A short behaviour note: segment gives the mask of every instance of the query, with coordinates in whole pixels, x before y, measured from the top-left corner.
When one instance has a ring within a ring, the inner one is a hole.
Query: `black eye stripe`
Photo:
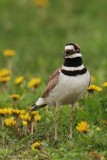
[[[68,54],[70,54],[74,51],[72,50],[67,50],[66,53]]]
[[[70,55],[76,52],[72,49],[73,50],[67,50],[66,49],[65,54],[69,54]]]

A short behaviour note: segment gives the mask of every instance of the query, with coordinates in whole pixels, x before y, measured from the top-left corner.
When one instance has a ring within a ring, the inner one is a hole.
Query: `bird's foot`
[[[58,137],[56,136],[54,136],[54,141],[57,142],[58,142]]]
[[[73,136],[72,138],[72,134],[71,134],[68,136],[69,140],[72,140]]]

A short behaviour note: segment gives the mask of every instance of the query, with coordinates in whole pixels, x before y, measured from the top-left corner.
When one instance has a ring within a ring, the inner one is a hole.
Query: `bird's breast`
[[[47,102],[51,104],[52,102],[53,106],[56,102],[58,102],[63,105],[64,104],[70,104],[74,102],[72,101],[76,101],[78,97],[79,98],[82,95],[87,88],[89,84],[90,79],[90,75],[88,71],[85,74],[76,76],[67,76],[61,73],[60,72],[59,79],[59,80],[57,84],[53,90],[51,92],[47,98]]]

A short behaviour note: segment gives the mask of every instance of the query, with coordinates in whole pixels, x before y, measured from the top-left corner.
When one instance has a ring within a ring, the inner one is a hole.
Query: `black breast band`
[[[88,69],[84,68],[81,70],[70,71],[62,69],[61,71],[64,75],[71,76],[83,75],[84,74],[88,71],[86,70]]]

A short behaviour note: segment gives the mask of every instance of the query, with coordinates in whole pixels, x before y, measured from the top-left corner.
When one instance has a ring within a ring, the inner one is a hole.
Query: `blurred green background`
[[[97,1],[99,0],[82,1],[84,0],[50,0],[47,4],[45,0],[43,6],[37,5],[37,1],[33,0],[0,0],[0,68],[5,67],[6,60],[2,53],[6,49],[12,49],[16,50],[16,56],[12,58],[14,59],[14,72],[18,75],[22,74],[27,75],[39,76],[45,81],[51,72],[63,63],[63,51],[65,43],[73,42],[79,44],[81,48],[81,52],[83,53],[84,63],[90,71],[92,75],[96,76],[100,83],[101,82],[106,81],[107,71],[106,72],[107,64],[107,28],[107,0]]]

